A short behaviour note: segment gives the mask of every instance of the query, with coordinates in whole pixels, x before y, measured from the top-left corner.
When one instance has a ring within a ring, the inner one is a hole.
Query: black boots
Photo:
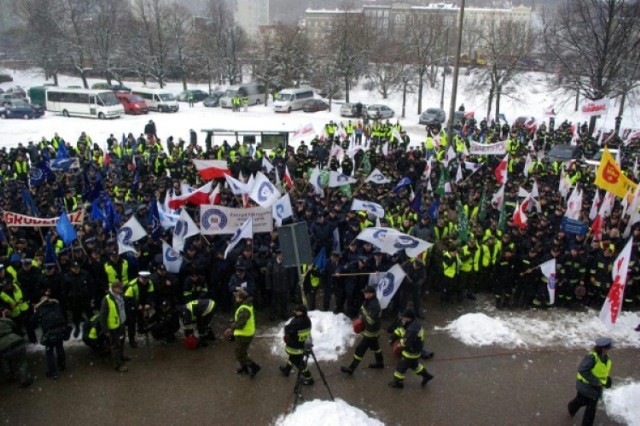
[[[354,359],[351,364],[347,367],[343,367],[345,366],[340,367],[340,371],[349,375],[352,375],[359,363],[359,361],[355,359]]]
[[[388,383],[388,386],[392,388],[402,389],[404,386],[403,382],[395,378],[393,378],[395,379]]]
[[[254,362],[252,362],[252,363],[249,367],[250,370],[249,375],[250,378],[254,378],[259,371],[261,370],[261,366],[260,366]]]
[[[426,386],[427,383],[435,377],[429,373],[428,372],[426,369],[422,369],[424,370],[419,374],[422,376],[421,386],[423,387]]]
[[[287,365],[283,366],[279,366],[279,368],[282,374],[286,377],[287,377],[290,375],[291,369],[292,369],[290,365]]]
[[[242,365],[242,366],[236,369],[236,373],[239,374],[249,374],[249,370],[246,365]]]
[[[375,363],[371,364],[368,365],[368,368],[375,369],[383,369],[384,365],[382,353],[375,353]]]

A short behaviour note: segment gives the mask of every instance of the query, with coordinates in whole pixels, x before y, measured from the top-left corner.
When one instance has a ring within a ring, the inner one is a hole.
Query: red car
[[[116,93],[116,97],[119,99],[123,106],[126,114],[134,114],[132,115],[146,114],[150,111],[144,99],[143,100],[140,96],[129,93]]]
[[[325,102],[321,100],[317,99],[310,99],[303,104],[302,110],[305,112],[313,112],[324,111],[329,109],[329,105]]]

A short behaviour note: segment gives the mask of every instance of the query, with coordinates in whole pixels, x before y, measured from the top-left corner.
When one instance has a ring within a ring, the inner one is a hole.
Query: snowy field
[[[68,118],[48,114],[37,120],[13,120],[0,121],[0,146],[16,146],[18,142],[38,141],[44,136],[50,139],[56,131],[65,139],[74,143],[82,131],[86,131],[93,139],[104,147],[111,132],[119,138],[124,133],[140,134],[148,120],[152,119],[157,123],[159,137],[164,140],[169,136],[188,138],[190,128],[199,132],[200,142],[205,139],[200,130],[213,128],[235,130],[293,131],[309,123],[313,124],[318,133],[329,120],[348,120],[339,117],[339,101],[333,104],[333,112],[304,113],[300,110],[287,115],[274,113],[271,105],[251,107],[248,112],[235,113],[227,109],[203,107],[201,103],[190,109],[187,103],[180,103],[180,111],[176,113],[151,113],[139,116],[126,116],[119,119],[106,121],[83,118]],[[553,89],[549,75],[541,73],[527,73],[518,77],[520,83],[505,91],[509,94],[503,96],[501,109],[510,122],[521,115],[531,115],[540,120],[545,120],[544,109],[552,104],[558,114],[556,121],[581,118],[573,112],[574,96]],[[476,111],[476,118],[486,115],[486,95],[474,92],[474,75],[467,76],[463,70],[461,74],[457,106],[463,102],[467,111]],[[422,143],[425,135],[424,126],[418,125],[417,94],[408,95],[406,119],[399,118],[415,146]],[[402,98],[401,93],[395,93],[385,100],[375,91],[365,91],[361,85],[351,92],[351,101],[368,104],[383,103],[394,109],[398,118],[401,114]],[[14,78],[13,82],[0,84],[3,90],[18,85],[26,89],[46,83],[43,75],[39,70],[15,71],[0,68],[0,73],[8,73]],[[636,107],[638,97],[633,93],[629,98],[622,127],[640,127],[640,108]],[[424,89],[423,108],[438,107],[440,102],[440,82],[433,88],[428,87]],[[60,86],[81,85],[79,77],[60,76],[59,81]],[[449,76],[445,88],[445,111],[448,111],[451,81]],[[173,82],[168,84],[167,89],[175,94],[182,92],[182,84]],[[607,128],[612,128],[614,124],[614,113],[605,119]],[[208,90],[207,84],[192,84],[188,88]],[[126,85],[133,88],[143,86],[140,82],[126,81]],[[89,79],[89,85],[104,80],[98,79]],[[294,147],[300,140],[291,140]],[[221,144],[223,138],[213,141]]]

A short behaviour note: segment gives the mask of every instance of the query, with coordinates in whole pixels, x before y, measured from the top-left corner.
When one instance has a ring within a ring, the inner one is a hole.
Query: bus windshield
[[[105,106],[113,106],[120,105],[120,102],[115,95],[116,94],[110,93],[101,93],[99,96],[100,99]]]
[[[278,100],[283,101],[289,101],[293,99],[293,95],[291,94],[279,94],[278,96]]]
[[[234,90],[230,89],[225,92],[225,97],[230,98],[232,98],[236,96],[237,92],[237,90]]]

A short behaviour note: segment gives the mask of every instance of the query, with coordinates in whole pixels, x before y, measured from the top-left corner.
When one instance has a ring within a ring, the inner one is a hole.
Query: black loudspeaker
[[[313,260],[308,229],[306,222],[300,222],[289,225],[278,227],[278,236],[279,242],[283,255],[285,267],[296,267],[302,264],[310,264]]]

